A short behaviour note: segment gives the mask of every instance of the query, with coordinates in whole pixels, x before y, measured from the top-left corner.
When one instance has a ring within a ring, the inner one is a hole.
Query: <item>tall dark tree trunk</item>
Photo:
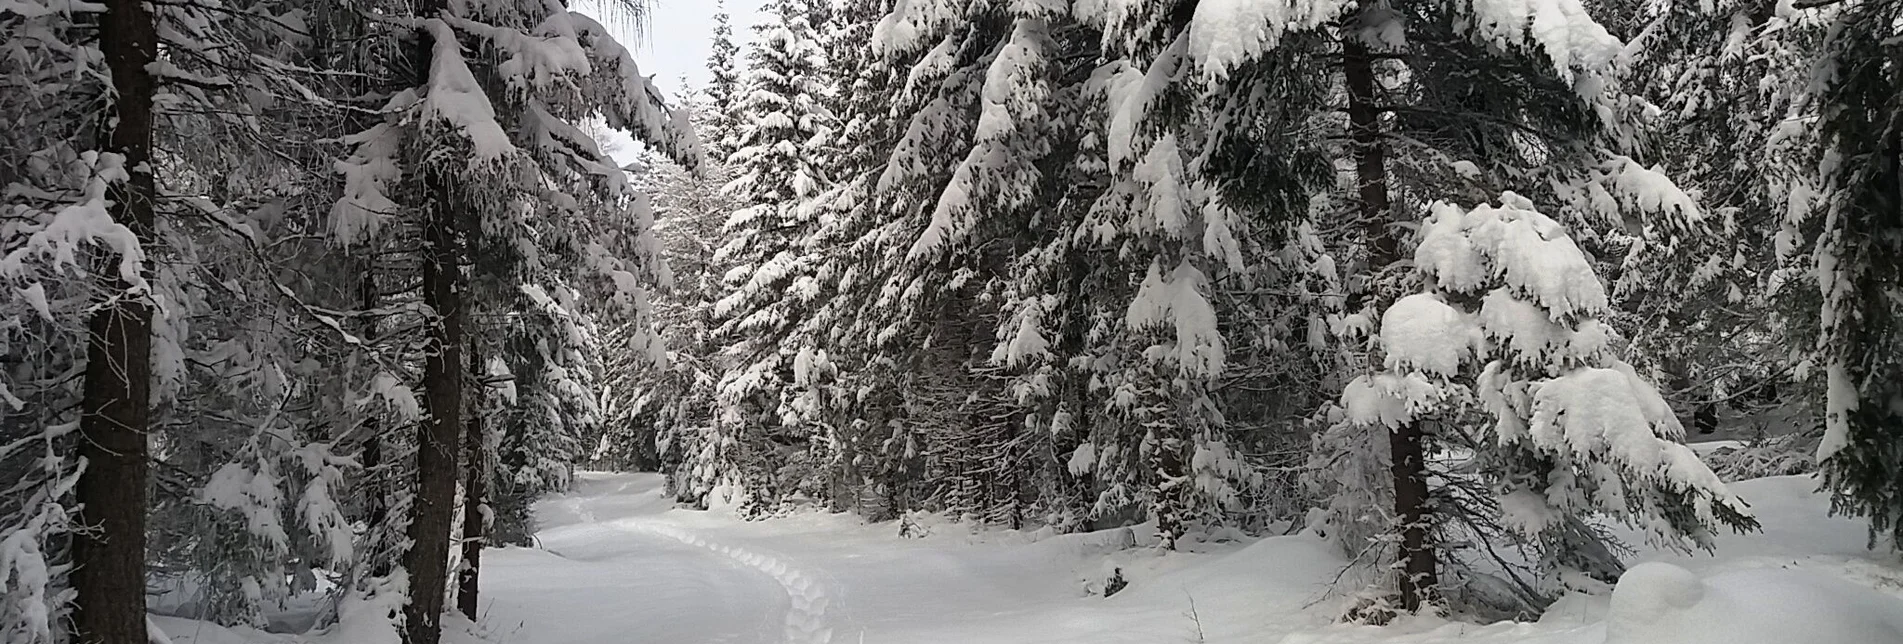
[[[1393,225],[1393,210],[1385,163],[1385,152],[1373,54],[1350,27],[1346,32],[1343,44],[1345,80],[1349,96],[1350,135],[1356,168],[1359,212],[1369,250],[1369,272],[1377,272],[1401,259],[1400,244]],[[1401,523],[1401,577],[1399,587],[1403,609],[1412,613],[1428,602],[1437,583],[1435,555],[1428,543],[1429,492],[1424,464],[1424,434],[1422,424],[1415,420],[1393,430],[1389,438],[1396,515]],[[1364,12],[1376,6],[1372,0],[1362,0],[1361,7]]]
[[[432,202],[428,208],[425,257],[422,265],[424,300],[436,314],[424,366],[425,402],[429,412],[417,435],[416,494],[408,534],[411,545],[403,560],[410,579],[410,596],[406,611],[407,644],[438,644],[448,580],[448,560],[454,517],[462,427],[463,343],[461,288],[454,214],[444,178],[435,170],[425,170]]]
[[[70,579],[76,593],[73,626],[79,644],[146,644],[144,567],[148,471],[147,433],[150,425],[152,307],[144,295],[124,296],[130,285],[117,277],[105,281],[105,287],[121,298],[95,312],[90,319],[80,423],[79,453],[87,465],[75,488],[79,522],[89,528],[75,533],[72,555],[77,566]],[[157,56],[155,20],[141,0],[107,0],[100,31],[100,45],[112,77],[114,105],[104,151],[122,156],[127,180],[109,187],[111,218],[130,228],[143,245],[153,241],[155,184],[150,164],[154,124],[152,110],[156,84],[148,69]],[[101,260],[102,275],[116,275],[120,257],[107,253]]]
[[[464,470],[464,516],[462,550],[462,566],[458,571],[458,610],[472,621],[478,618],[480,565],[482,551],[486,547],[489,507],[487,442],[483,431],[481,395],[473,396],[470,406],[469,424],[464,435],[464,449],[467,460]],[[480,383],[482,375],[480,355],[472,341],[469,351],[470,374],[473,382]],[[478,393],[483,391],[481,384],[476,384]]]
[[[423,180],[425,197],[424,246],[421,269],[423,298],[435,315],[426,352],[423,377],[428,418],[419,425],[416,449],[416,490],[408,536],[411,545],[403,560],[409,576],[409,598],[405,610],[406,644],[438,644],[448,585],[448,562],[454,517],[462,424],[464,332],[456,190],[438,161],[423,159]],[[433,56],[434,38],[426,29],[416,31],[414,71],[418,85],[426,83]],[[417,18],[431,19],[442,13],[442,0],[418,0],[414,8]]]

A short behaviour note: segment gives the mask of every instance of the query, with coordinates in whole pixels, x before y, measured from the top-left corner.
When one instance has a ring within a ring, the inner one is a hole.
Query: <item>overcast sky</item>
[[[709,51],[716,4],[715,0],[653,0],[651,20],[646,34],[626,34],[627,41],[636,43],[635,52],[644,74],[652,75],[661,88],[672,96],[681,90],[680,83],[684,76],[692,87],[702,86],[708,78],[705,63]],[[744,48],[752,36],[751,29],[763,0],[726,0],[728,11],[732,17],[735,42]]]

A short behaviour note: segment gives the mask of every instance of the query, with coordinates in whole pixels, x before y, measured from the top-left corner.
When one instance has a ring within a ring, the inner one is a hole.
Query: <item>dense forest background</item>
[[[475,617],[484,546],[533,543],[532,500],[566,488],[577,468],[659,469],[679,503],[763,516],[816,505],[882,522],[929,511],[1000,526],[1075,532],[1153,521],[1163,549],[1211,535],[1317,529],[1356,563],[1338,585],[1361,599],[1347,617],[1375,622],[1433,605],[1484,617],[1531,616],[1564,591],[1602,592],[1624,569],[1609,522],[1640,528],[1655,545],[1695,550],[1757,523],[1725,481],[1818,470],[1840,513],[1868,518],[1873,546],[1896,547],[1903,520],[1903,3],[1878,0],[773,0],[745,52],[717,28],[708,85],[676,98],[657,92],[614,36],[646,15],[639,0],[578,14],[560,0],[0,0],[0,580],[0,636],[10,642],[145,642],[147,607],[222,623],[300,630],[368,616],[411,644],[438,642],[446,613]],[[265,607],[316,593],[333,599],[311,625],[267,624]],[[619,168],[600,143],[614,129],[634,134],[644,161]],[[1742,441],[1701,459],[1682,443],[1699,433]]]

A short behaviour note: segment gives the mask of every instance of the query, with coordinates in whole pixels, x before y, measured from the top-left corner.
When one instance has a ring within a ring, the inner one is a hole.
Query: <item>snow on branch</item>
[[[1416,256],[1417,268],[1444,289],[1466,292],[1499,278],[1512,291],[1535,301],[1557,319],[1603,313],[1609,305],[1608,295],[1582,252],[1558,223],[1534,209],[1531,201],[1509,191],[1501,196],[1502,206],[1482,205],[1466,212],[1447,202],[1433,205]]]
[[[344,138],[345,143],[354,146],[351,156],[336,162],[332,168],[343,177],[342,194],[330,209],[330,231],[333,239],[345,246],[367,242],[381,230],[384,224],[395,216],[399,209],[390,191],[402,181],[402,166],[397,162],[406,138],[406,130],[388,122]],[[414,94],[407,91],[393,98],[389,107],[400,112],[416,102]]]
[[[669,108],[663,95],[641,73],[630,52],[615,39],[602,25],[582,13],[569,12],[569,21],[591,63],[592,76],[589,90],[609,127],[631,132],[636,140],[652,147],[673,161],[690,169],[698,167],[703,159],[704,153],[685,112]]]
[[[462,57],[460,40],[449,24],[442,19],[429,19],[423,23],[434,39],[428,83],[421,105],[424,119],[447,123],[466,137],[472,146],[472,164],[490,164],[498,162],[517,151],[498,121],[494,107]]]
[[[119,154],[87,151],[77,160],[90,175],[74,201],[52,213],[45,223],[26,237],[25,241],[0,258],[0,278],[21,279],[27,275],[29,258],[50,258],[50,268],[54,270],[68,269],[86,271],[88,264],[82,250],[93,243],[112,249],[117,257],[117,277],[126,285],[129,294],[150,293],[150,287],[144,276],[145,252],[133,230],[114,220],[109,211],[111,203],[108,192],[111,185],[130,180]]]
[[[552,5],[550,14],[532,32],[487,24],[462,17],[446,16],[441,19],[455,28],[484,38],[504,54],[504,60],[496,66],[496,71],[515,91],[524,92],[550,87],[556,83],[590,75],[591,67],[588,55],[579,42],[568,12],[556,3]]]
[[[895,57],[909,53],[922,43],[933,40],[963,17],[965,3],[954,0],[897,0],[895,6],[874,28],[871,46],[875,52],[888,57]]]
[[[1198,3],[1187,32],[1189,56],[1201,66],[1205,75],[1213,80],[1226,77],[1230,71],[1259,57],[1276,47],[1285,35],[1320,28],[1334,21],[1355,5],[1355,0],[1204,0]]]
[[[1622,52],[1624,45],[1593,18],[1579,0],[1469,0],[1477,40],[1500,47],[1514,46],[1537,47],[1551,59],[1555,72],[1570,83],[1580,75],[1596,76],[1604,72]]]
[[[1182,374],[1212,379],[1221,374],[1225,361],[1225,344],[1218,327],[1215,309],[1204,293],[1210,289],[1207,277],[1189,262],[1180,263],[1166,275],[1158,264],[1153,262],[1126,312],[1126,322],[1132,330],[1163,328],[1174,331],[1173,341],[1151,348],[1151,360],[1174,362]]]
[[[1025,140],[1025,130],[1033,130],[1046,117],[1043,103],[1050,95],[1045,78],[1047,65],[1044,54],[1049,39],[1047,23],[1039,18],[1018,18],[1012,32],[987,69],[979,92],[980,104],[971,149],[939,197],[929,224],[908,251],[908,259],[917,260],[931,256],[968,235],[980,212],[1009,211],[1032,197],[1040,174],[1030,162],[1042,154],[1043,144],[1041,140]]]

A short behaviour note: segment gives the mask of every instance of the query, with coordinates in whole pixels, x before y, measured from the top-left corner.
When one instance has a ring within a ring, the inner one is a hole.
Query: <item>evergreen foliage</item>
[[[0,640],[36,644],[144,641],[147,612],[265,628],[278,605],[327,594],[312,629],[350,621],[352,635],[434,644],[454,611],[479,618],[484,547],[535,544],[534,502],[567,489],[579,468],[660,469],[683,505],[759,516],[810,503],[886,521],[929,511],[996,525],[1067,532],[1152,523],[1161,550],[1234,534],[1307,528],[1356,561],[1338,585],[1360,621],[1440,608],[1481,616],[1530,616],[1565,591],[1601,592],[1624,570],[1614,522],[1665,548],[1709,549],[1719,531],[1756,527],[1723,480],[1818,470],[1840,513],[1868,518],[1873,546],[1903,543],[1903,131],[1902,4],[1878,0],[1290,0],[771,0],[746,52],[717,7],[706,88],[676,104],[654,89],[616,33],[643,22],[647,3],[611,4],[609,26],[560,2],[261,0],[202,2],[0,2],[0,493]],[[1773,428],[1702,463],[1683,442],[1751,423]],[[642,161],[624,167],[598,140],[606,129],[632,133]]]

